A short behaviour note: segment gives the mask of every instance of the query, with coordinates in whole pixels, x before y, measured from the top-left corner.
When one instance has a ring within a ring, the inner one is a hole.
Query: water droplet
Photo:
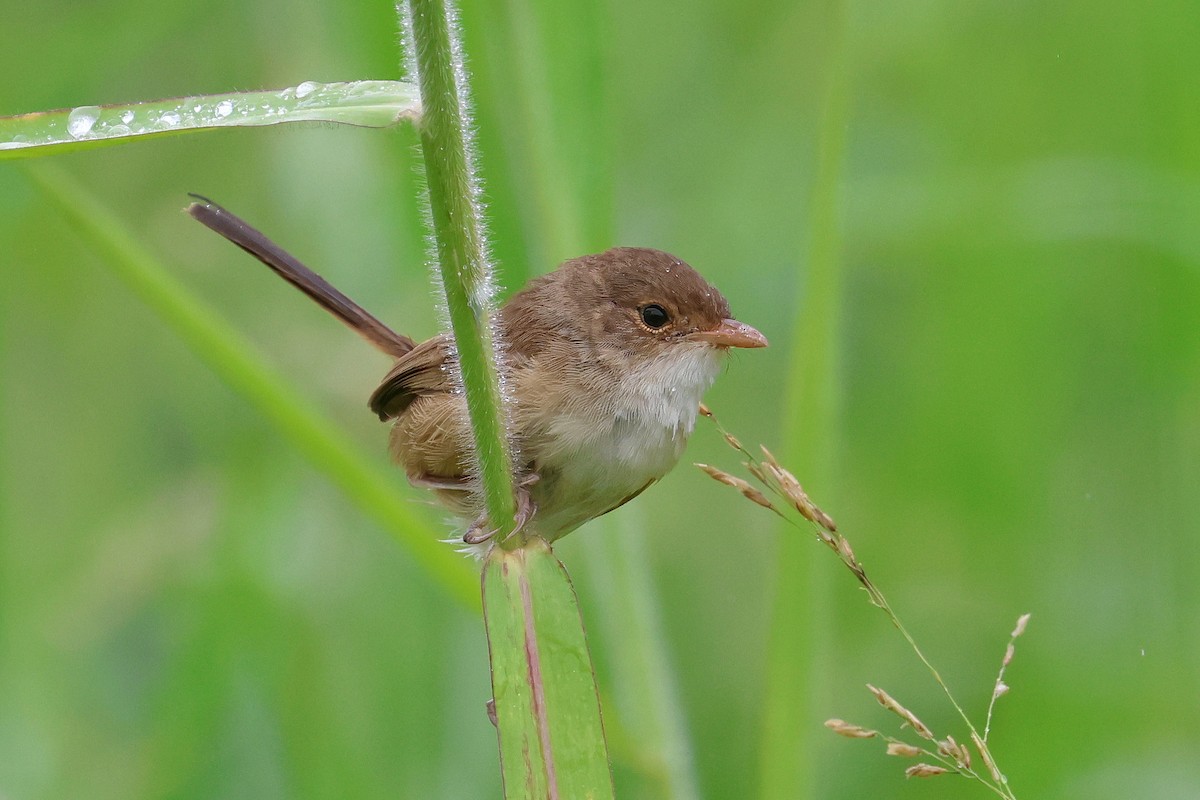
[[[86,136],[90,133],[98,118],[101,109],[95,106],[81,106],[72,110],[68,116],[67,125],[68,133],[74,138],[78,139]]]
[[[132,132],[128,126],[121,124],[115,124],[108,127],[106,131],[106,135],[115,136],[124,136],[128,135]]]
[[[313,93],[318,87],[318,83],[311,81],[305,81],[296,87],[296,99],[302,99]]]
[[[135,115],[132,110],[126,110],[120,115],[121,122],[127,125],[133,121]]]
[[[198,113],[201,111],[202,107],[200,104],[196,104],[193,108],[193,113]]]
[[[159,117],[158,124],[169,128],[180,124],[181,120],[181,115],[175,111],[171,111],[169,112],[165,112]]]
[[[226,99],[217,104],[215,111],[217,118],[224,118],[230,115],[233,110],[233,104],[231,100]]]

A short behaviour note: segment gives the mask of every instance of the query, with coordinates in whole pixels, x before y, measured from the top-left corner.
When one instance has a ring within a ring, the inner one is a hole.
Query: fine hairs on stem
[[[1007,778],[999,768],[987,742],[996,701],[1010,689],[1003,679],[1015,653],[1015,640],[1025,632],[1030,615],[1022,614],[1011,634],[992,692],[982,733],[970,719],[938,671],[929,660],[859,561],[846,537],[839,532],[833,519],[814,504],[793,474],[781,466],[769,450],[760,446],[761,455],[754,454],[722,426],[708,407],[702,405],[700,411],[716,425],[728,444],[744,458],[743,465],[766,492],[747,481],[708,464],[695,465],[715,480],[738,490],[745,498],[773,512],[797,528],[802,526],[785,508],[793,509],[809,524],[818,541],[830,548],[867,593],[872,603],[884,612],[928,670],[962,720],[984,770],[975,767],[970,749],[950,735],[939,737],[912,712],[884,690],[868,685],[868,689],[882,706],[900,718],[902,728],[908,728],[920,741],[916,744],[838,719],[830,719],[825,724],[831,731],[848,738],[880,738],[887,744],[886,755],[927,759],[905,769],[906,777],[931,777],[951,773],[977,781],[999,797],[1016,800]],[[769,495],[783,502],[778,504]]]

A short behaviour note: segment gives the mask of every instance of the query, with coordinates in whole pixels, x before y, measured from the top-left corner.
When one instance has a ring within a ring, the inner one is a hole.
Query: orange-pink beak
[[[688,335],[687,339],[702,341],[716,347],[758,348],[767,346],[769,341],[755,328],[733,319],[725,319],[713,330],[695,332]]]

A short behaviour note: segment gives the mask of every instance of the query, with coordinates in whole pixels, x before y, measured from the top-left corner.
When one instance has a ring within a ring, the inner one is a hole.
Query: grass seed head
[[[849,738],[873,738],[878,735],[877,731],[872,730],[861,727],[837,718],[833,718],[826,721],[824,725],[838,735]]]
[[[764,494],[745,480],[732,475],[711,465],[696,463],[695,465],[708,475],[719,482],[737,489],[745,497],[755,503],[768,509],[775,510],[774,506]]]
[[[751,486],[746,486],[741,490],[744,497],[761,506],[768,509],[774,510],[774,507],[770,500],[759,490]]]
[[[901,705],[885,691],[869,684],[867,686],[881,705],[899,716],[908,723],[919,736],[931,741],[935,739],[930,729],[909,710]]]
[[[850,564],[858,564],[855,555],[847,539],[843,536],[838,536],[836,543],[838,553]]]
[[[945,768],[938,766],[922,763],[911,766],[905,770],[905,775],[910,778],[917,777],[932,777],[944,774],[949,771]]]
[[[700,469],[715,480],[729,486],[740,489],[743,484],[748,485],[745,481],[734,476],[716,467],[707,464],[697,463],[694,465]]]
[[[1002,666],[1005,667],[1009,666],[1015,654],[1015,645],[1010,642],[1007,646],[1005,654],[1002,660]]]
[[[1014,639],[1022,635],[1025,631],[1028,623],[1031,617],[1031,613],[1027,613],[1020,616],[1014,629],[1010,635]]]
[[[887,744],[887,755],[903,757],[916,757],[924,753],[922,749],[916,746],[902,742],[894,741]]]
[[[990,774],[994,781],[998,783],[1003,783],[1003,777],[995,763],[985,742],[981,739],[977,733],[972,732],[971,737],[974,744]]]
[[[806,519],[830,531],[836,531],[836,525],[832,518],[814,504],[794,475],[774,461],[773,457],[764,463],[766,473],[778,484],[779,490],[791,503],[796,510]],[[764,452],[770,454],[764,447]]]
[[[764,484],[769,486],[770,482],[762,468],[756,463],[751,461],[747,461],[742,463],[750,473],[758,480]]]
[[[951,736],[947,736],[945,740],[938,743],[938,753],[953,760],[962,768],[967,769],[970,767],[970,757],[969,752],[966,747],[960,744]]]

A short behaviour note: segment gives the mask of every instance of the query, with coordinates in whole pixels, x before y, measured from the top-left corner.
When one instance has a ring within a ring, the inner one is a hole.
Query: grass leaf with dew
[[[100,106],[84,105],[73,108],[0,117],[0,160],[41,156],[127,143],[151,138],[235,127],[254,127],[301,122],[323,122],[381,129],[419,116],[420,108],[416,86],[402,81],[364,81],[328,83],[306,82],[286,89],[170,98],[146,102]]]

